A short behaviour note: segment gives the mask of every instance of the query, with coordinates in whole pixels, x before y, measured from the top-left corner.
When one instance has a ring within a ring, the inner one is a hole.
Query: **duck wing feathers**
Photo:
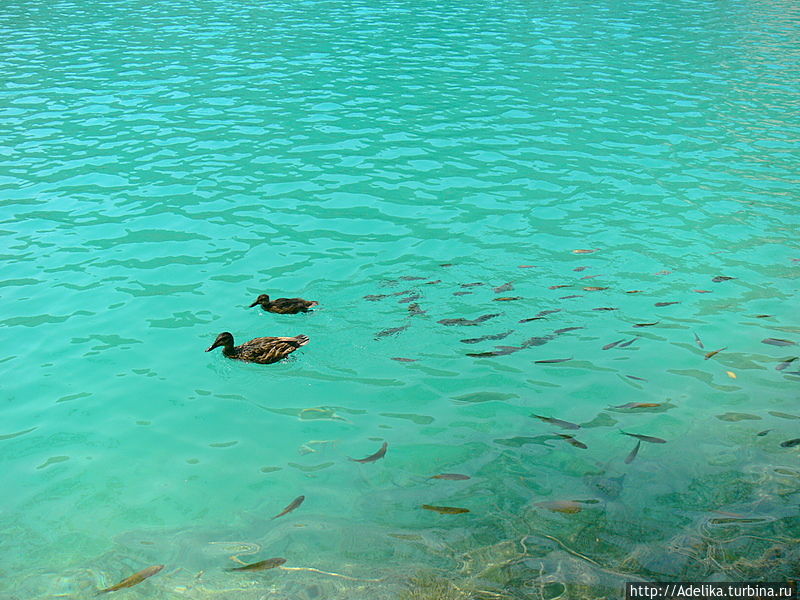
[[[315,301],[308,301],[301,298],[279,298],[271,302],[268,309],[270,312],[283,313],[289,313],[304,312],[319,303]]]
[[[270,364],[279,361],[310,341],[306,335],[299,335],[294,337],[269,337],[255,338],[241,345],[234,348],[234,358],[241,360],[263,364]]]

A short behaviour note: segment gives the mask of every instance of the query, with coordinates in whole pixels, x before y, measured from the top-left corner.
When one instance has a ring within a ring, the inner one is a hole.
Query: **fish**
[[[288,559],[277,557],[245,565],[245,566],[226,569],[226,571],[262,571],[278,567],[287,562]]]
[[[431,477],[432,479],[453,480],[469,480],[470,476],[465,475],[456,473],[443,473],[441,474],[435,475]]]
[[[761,420],[762,418],[756,415],[744,413],[728,412],[721,415],[716,415],[716,419],[717,418],[724,421],[732,422],[736,422],[744,420]]]
[[[573,252],[571,253],[578,254],[586,254],[593,253],[599,250],[600,249],[576,249],[571,251]]]
[[[443,514],[457,514],[470,513],[469,509],[456,507],[440,506],[436,506],[424,504],[422,507],[423,509],[437,512]]]
[[[694,289],[693,291],[697,293],[711,293],[713,292],[709,290],[699,289]]]
[[[537,266],[535,265],[518,265],[518,268],[537,268]]]
[[[276,519],[289,513],[298,508],[305,500],[305,496],[301,495],[296,498],[281,512],[273,517],[271,519]]]
[[[638,341],[638,336],[624,343],[620,344],[619,348],[622,348],[627,347],[634,343],[637,339]]]
[[[712,278],[712,282],[720,282],[735,279],[734,277],[723,276],[719,275],[721,276],[716,276]]]
[[[418,303],[411,303],[408,307],[408,312],[412,315],[421,315],[426,313],[426,311],[422,310],[419,305]]]
[[[626,294],[630,294],[643,293],[643,290],[630,290],[625,292]]]
[[[764,436],[774,429],[768,429],[757,433],[756,436]]]
[[[514,289],[514,287],[512,283],[508,282],[508,283],[503,284],[493,289],[494,293],[499,293],[512,290]]]
[[[407,325],[399,327],[391,328],[379,332],[374,335],[376,339],[396,334],[408,328],[410,326]]]
[[[793,415],[788,413],[785,413],[777,411],[768,411],[769,414],[776,417],[781,418],[795,420],[800,419],[800,416]]]
[[[403,276],[399,277],[399,280],[407,281],[424,280],[425,278],[426,277],[410,276]]]
[[[370,301],[377,301],[387,297],[389,297],[389,295],[385,294],[380,294],[376,295],[368,295],[363,297],[365,300]]]
[[[544,345],[548,341],[552,339],[552,336],[546,336],[542,337],[538,336],[534,336],[521,343],[522,347],[528,348],[527,347]]]
[[[538,316],[536,317],[528,318],[518,321],[518,323],[524,323],[537,320],[545,319],[547,317]]]
[[[541,311],[535,316],[540,317],[541,317],[559,312],[563,309],[551,309],[549,310],[545,310]]]
[[[594,308],[591,310],[598,311],[613,311],[618,310],[617,308],[613,307],[596,307],[598,308]]]
[[[550,424],[556,425],[561,427],[567,429],[575,430],[580,429],[580,425],[570,422],[554,418],[541,416],[536,414],[531,414],[530,416],[541,420]]]
[[[377,452],[362,459],[354,459],[350,458],[351,461],[362,463],[367,463],[376,461],[384,457],[386,453],[388,446],[388,442],[384,441],[381,447]]]
[[[499,345],[494,347],[497,349],[494,354],[499,356],[500,355],[505,355],[513,353],[524,349],[523,347],[507,346]]]
[[[514,301],[519,300],[524,298],[522,297],[500,297],[492,299],[495,301]]]
[[[568,358],[549,359],[537,360],[533,362],[536,364],[549,364],[566,362],[572,360],[572,357]]]
[[[783,346],[796,345],[796,342],[784,339],[776,338],[766,338],[762,340],[762,343],[767,344],[778,346]]]
[[[398,300],[398,303],[409,303],[414,301],[417,300],[422,297],[420,294],[414,294]]]
[[[584,327],[580,326],[572,326],[574,327],[569,327],[556,330],[552,333],[556,334],[560,334],[575,330],[584,329]]]
[[[569,295],[562,297],[558,298],[561,299],[569,299],[582,297],[582,295],[578,294],[572,294],[574,295]]]
[[[580,280],[584,280],[593,278],[601,276],[600,274],[592,274],[594,275],[589,275],[583,276],[579,278]]]
[[[760,315],[755,315],[754,318],[768,318],[773,316],[774,315],[764,314],[758,314]]]
[[[165,565],[155,565],[146,568],[124,579],[116,584],[98,591],[98,593],[106,593],[132,587],[140,583],[146,579],[158,573],[163,569]]]
[[[641,444],[641,440],[639,440],[636,445],[626,458],[624,459],[625,464],[630,464],[636,457],[639,451]]]
[[[468,295],[472,294],[472,292],[462,291],[458,291],[460,292],[453,292],[452,296],[453,295],[457,296]]]
[[[467,353],[466,356],[471,357],[489,357],[498,356],[501,354],[491,351],[484,351],[486,352],[474,353]]]
[[[472,320],[462,318],[448,319],[443,319],[438,321],[437,323],[447,326],[454,326],[458,325],[473,326],[477,325],[480,323],[495,317],[499,316],[499,312],[494,314],[489,314],[483,315]]]
[[[617,341],[604,345],[606,346],[603,346],[602,350],[608,350],[613,348],[625,340],[623,339]]]
[[[780,446],[789,448],[794,447],[800,445],[800,438],[793,438],[795,439],[788,440],[780,443]]]
[[[670,301],[666,302],[658,302],[653,305],[657,307],[662,307],[680,303],[679,301]]]
[[[497,340],[502,339],[513,333],[513,330],[509,330],[509,331],[502,333],[490,335],[486,335],[475,338],[471,338],[459,340],[463,343],[472,344],[487,340]]]
[[[624,375],[629,378],[640,381],[646,382],[648,381],[647,379],[636,376],[630,375]]]
[[[586,291],[600,291],[609,289],[608,287],[594,286],[587,286],[583,288]]]
[[[560,285],[555,285],[549,286],[548,290],[549,289],[553,290],[563,288],[570,287],[570,285],[568,284],[562,284]]]
[[[575,268],[574,267],[573,271],[578,272],[585,270],[590,267],[586,266],[580,266]]]
[[[430,280],[432,281],[427,281],[423,284],[428,285],[432,285],[437,284],[442,282],[442,280]]]
[[[645,327],[657,325],[660,322],[651,322],[649,323],[644,323],[634,324],[633,327]]]
[[[460,287],[464,288],[468,288],[473,287],[486,285],[484,283],[480,282],[471,282],[473,283],[460,284]]]
[[[624,434],[629,436],[634,437],[643,441],[651,443],[656,443],[660,444],[667,443],[664,439],[656,437],[638,434],[629,433],[619,430]]]
[[[782,362],[775,367],[775,370],[780,371],[781,371],[789,367],[792,363],[798,359],[799,358],[795,356],[795,357],[790,358]]]
[[[584,449],[588,449],[587,445],[570,435],[558,433],[555,435],[557,435],[566,441],[573,446],[579,448]]]
[[[662,403],[643,402],[630,402],[625,404],[611,407],[613,408],[622,409],[650,408],[660,407]]]
[[[545,501],[536,503],[535,505],[548,510],[568,514],[572,514],[580,512],[582,509],[581,503],[571,500],[557,500],[555,501]]]
[[[737,377],[737,376],[734,372],[730,371],[726,371],[726,375],[733,379],[736,379]]]
[[[704,349],[704,345],[703,343],[697,334],[693,332],[694,333],[695,341],[699,348]]]
[[[707,360],[711,358],[720,352],[728,348],[724,347],[717,350],[706,353],[704,357]]]
[[[607,498],[613,500],[619,497],[623,490],[624,482],[626,475],[625,474],[615,477],[609,477],[599,476],[587,477],[585,480],[588,485],[598,491]]]
[[[390,359],[395,361],[402,362],[416,362],[417,360],[418,359],[413,359],[401,357],[393,357]]]
[[[455,265],[452,263],[446,263],[438,265],[441,267],[451,267]]]

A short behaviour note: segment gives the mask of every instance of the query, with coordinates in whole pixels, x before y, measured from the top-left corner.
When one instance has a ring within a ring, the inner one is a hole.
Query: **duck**
[[[263,310],[270,312],[281,314],[296,314],[300,312],[307,312],[309,308],[316,306],[320,303],[316,301],[308,301],[301,298],[280,298],[270,301],[269,295],[265,294],[261,294],[249,307],[251,308],[257,305],[261,306]]]
[[[233,335],[229,332],[223,332],[218,335],[214,342],[205,352],[208,352],[222,345],[224,357],[261,364],[272,364],[285,358],[296,350],[310,341],[309,337],[305,335],[299,335],[292,337],[265,337],[255,338],[238,346],[234,345]]]

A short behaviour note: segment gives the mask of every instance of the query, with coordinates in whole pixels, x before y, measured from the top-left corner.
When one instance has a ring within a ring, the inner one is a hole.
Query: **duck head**
[[[232,334],[228,332],[223,332],[218,335],[214,342],[205,352],[208,352],[219,346],[232,347],[234,343],[234,339]]]
[[[253,307],[257,305],[268,305],[270,302],[270,297],[266,294],[262,294],[258,296],[258,297],[249,307]]]

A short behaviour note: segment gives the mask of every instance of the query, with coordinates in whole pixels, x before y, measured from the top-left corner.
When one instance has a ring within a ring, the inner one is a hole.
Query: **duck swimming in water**
[[[222,346],[224,355],[229,358],[261,364],[271,364],[283,359],[296,350],[310,341],[309,337],[305,335],[300,335],[293,337],[267,337],[255,338],[238,346],[234,346],[234,339],[232,334],[228,332],[220,333],[214,342],[206,351],[207,353],[217,347]]]
[[[301,298],[280,298],[270,301],[270,297],[266,294],[261,294],[250,306],[251,308],[257,305],[261,305],[262,309],[266,311],[281,314],[295,314],[301,312],[307,312],[309,308],[319,305],[318,301],[308,301]]]

